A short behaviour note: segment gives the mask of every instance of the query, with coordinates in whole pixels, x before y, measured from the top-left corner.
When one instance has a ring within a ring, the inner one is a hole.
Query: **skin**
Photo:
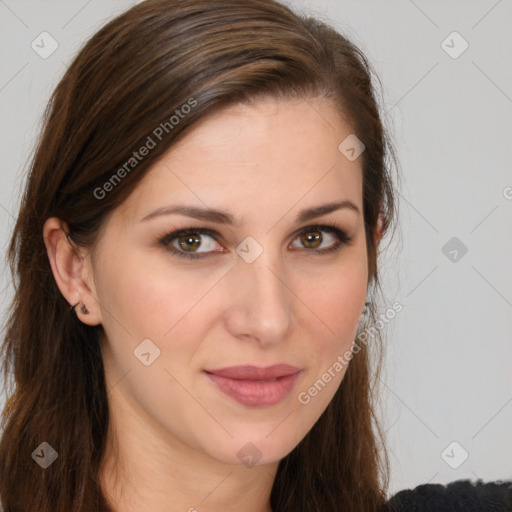
[[[328,405],[346,372],[346,366],[306,405],[299,403],[298,394],[307,390],[352,345],[364,305],[368,279],[366,243],[362,212],[362,158],[351,162],[340,153],[337,146],[353,131],[326,99],[308,97],[308,101],[260,99],[253,105],[230,106],[201,122],[154,166],[126,201],[111,214],[92,252],[71,247],[56,217],[46,220],[43,233],[56,283],[69,304],[84,302],[90,313],[75,312],[88,325],[102,324],[105,332],[102,342],[111,420],[101,477],[104,490],[118,511],[231,511],[270,512],[269,497],[279,461],[301,441]],[[245,407],[219,391],[202,370],[244,364],[267,366],[281,361],[303,369],[291,394],[275,406]],[[179,229],[204,227],[214,230],[219,236],[200,235],[202,245],[195,251],[212,253],[203,259],[191,260],[174,255],[158,242],[163,235]],[[159,207],[178,204],[226,209],[240,224],[229,226],[178,215],[162,215],[141,223],[142,218]],[[336,244],[336,236],[324,230],[319,248],[297,233],[301,228],[334,221],[353,238],[337,252],[320,255],[319,250]],[[360,213],[346,207],[298,225],[294,218],[301,209],[347,199],[354,202]],[[143,339],[151,339],[161,354],[147,367],[133,355]],[[250,235],[264,250],[252,263],[245,262],[235,250]],[[262,455],[255,466],[244,465],[236,454],[250,441]]]

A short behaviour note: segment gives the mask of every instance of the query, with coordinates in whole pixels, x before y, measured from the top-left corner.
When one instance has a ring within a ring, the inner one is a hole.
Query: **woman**
[[[379,287],[377,261],[378,243],[396,220],[396,201],[391,176],[393,153],[380,119],[369,64],[360,51],[331,28],[313,19],[302,19],[277,2],[256,0],[156,0],[142,2],[106,25],[80,51],[56,89],[47,110],[45,126],[32,165],[9,252],[17,287],[4,344],[4,372],[14,372],[15,388],[6,405],[0,453],[0,494],[5,511],[319,511],[374,511],[400,506],[400,499],[386,504],[388,464],[373,406],[379,365],[370,369],[371,351],[379,355],[380,335],[374,324]]]

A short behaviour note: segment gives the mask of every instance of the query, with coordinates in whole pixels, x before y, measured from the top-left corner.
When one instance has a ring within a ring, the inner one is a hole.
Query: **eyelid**
[[[193,234],[207,235],[213,238],[218,242],[217,238],[223,239],[222,235],[216,231],[212,229],[206,228],[195,228],[185,228],[170,232],[167,232],[164,236],[159,238],[159,243],[165,246],[169,246],[171,241],[181,236],[189,234]],[[197,253],[200,254],[209,254],[207,253]]]

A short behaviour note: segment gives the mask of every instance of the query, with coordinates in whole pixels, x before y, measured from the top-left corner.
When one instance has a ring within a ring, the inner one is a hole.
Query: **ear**
[[[379,214],[376,228],[375,237],[375,244],[377,248],[381,240],[383,234],[384,220],[382,214]]]
[[[94,285],[92,267],[90,255],[85,253],[83,249],[76,246],[66,235],[69,231],[66,223],[55,217],[51,217],[46,220],[43,227],[43,237],[55,281],[61,293],[71,306],[78,303],[85,304],[89,312],[84,314],[80,309],[80,304],[75,308],[75,313],[83,323],[93,326],[101,323],[101,314]]]

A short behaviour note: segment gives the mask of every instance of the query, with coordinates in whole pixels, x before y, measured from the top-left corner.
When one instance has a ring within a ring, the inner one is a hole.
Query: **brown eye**
[[[166,235],[159,240],[160,244],[172,253],[181,256],[188,258],[199,258],[222,252],[218,250],[220,246],[215,240],[216,234],[210,230],[202,228],[195,228],[176,231]]]
[[[318,255],[332,253],[340,250],[342,246],[348,244],[352,238],[348,236],[345,231],[341,229],[334,224],[330,225],[324,225],[310,226],[302,230],[297,236],[294,248],[313,255]]]
[[[301,235],[301,240],[304,246],[308,248],[315,249],[322,243],[322,235],[320,231],[313,230]]]
[[[177,238],[177,242],[180,248],[187,252],[188,252],[189,248],[192,252],[199,248],[201,244],[201,240],[199,235],[198,236],[196,233],[183,235]]]

